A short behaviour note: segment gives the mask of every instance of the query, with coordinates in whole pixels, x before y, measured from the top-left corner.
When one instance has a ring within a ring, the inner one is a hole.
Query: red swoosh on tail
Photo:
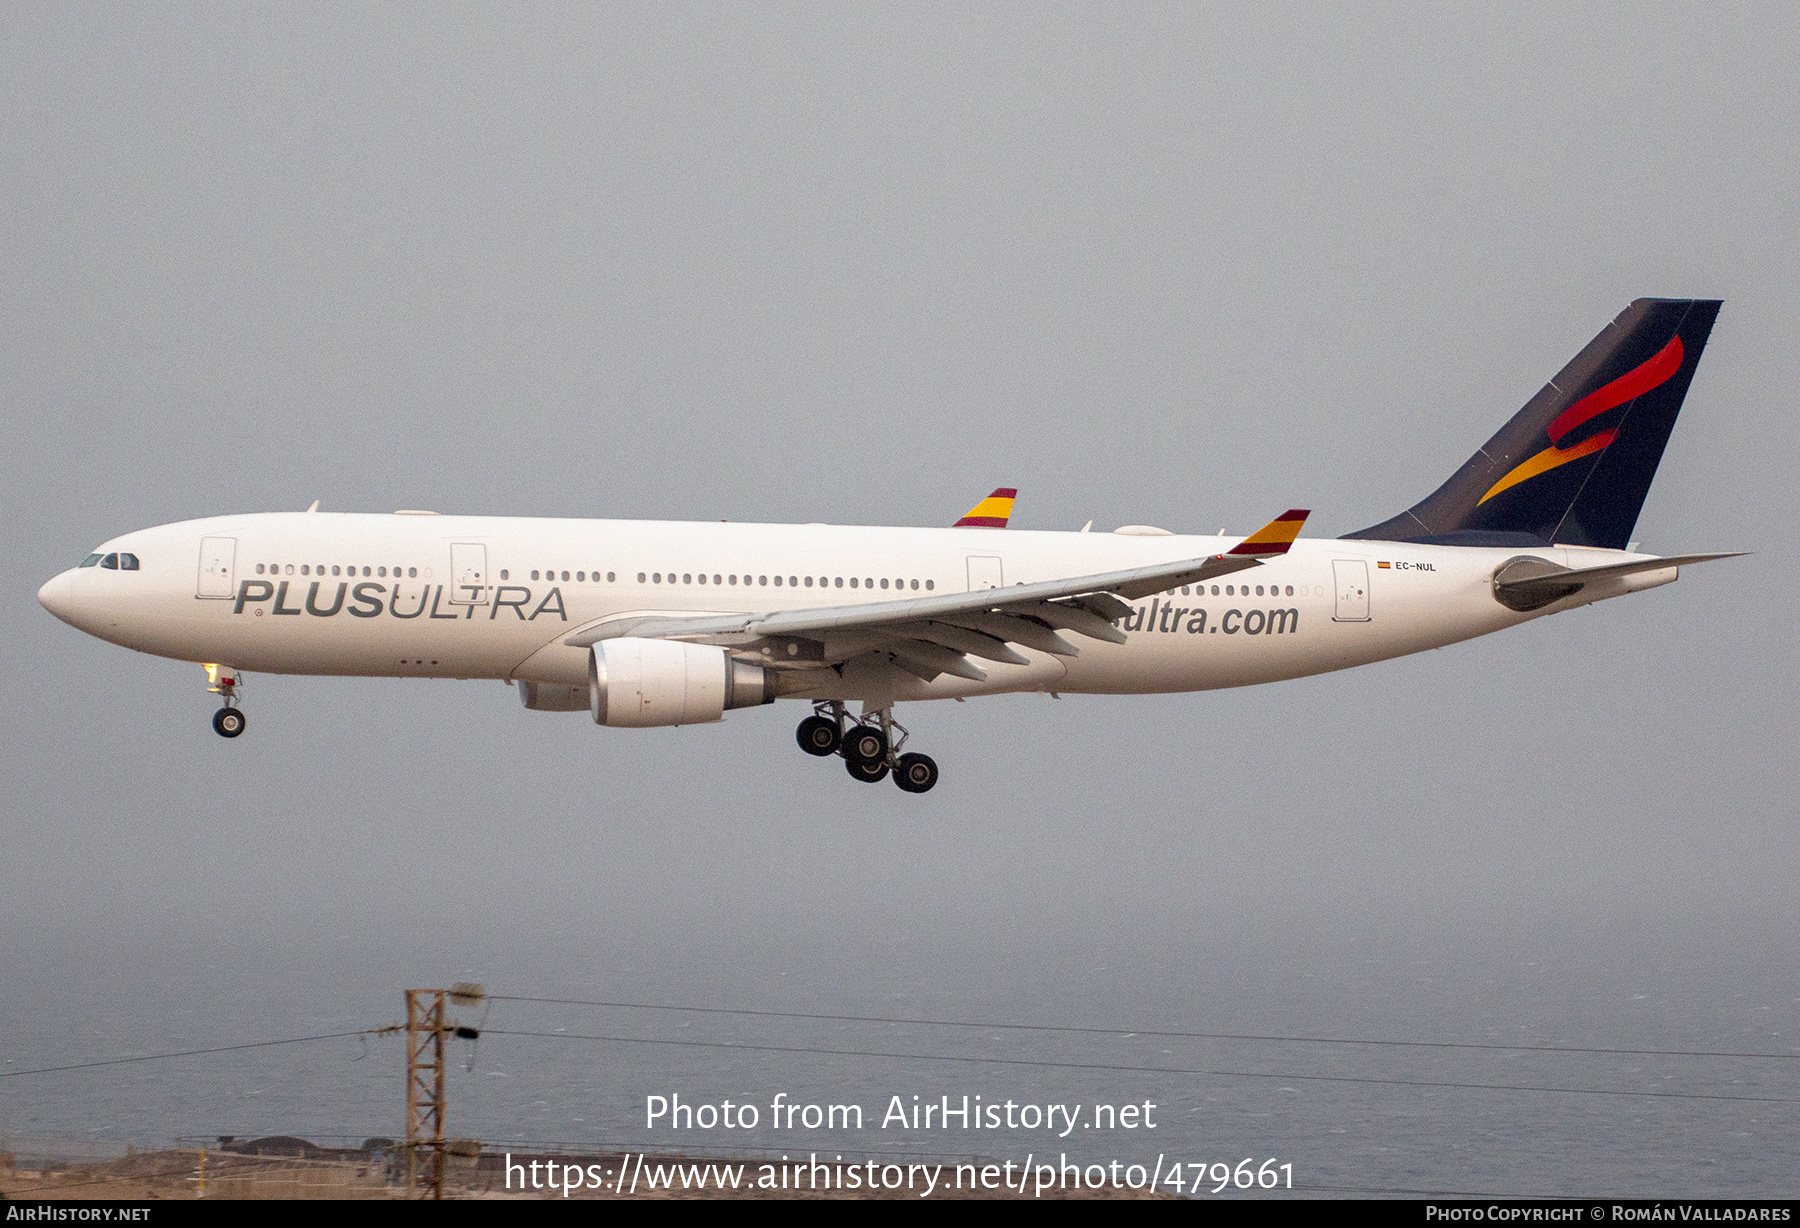
[[[1651,359],[1578,401],[1563,412],[1546,429],[1552,442],[1559,443],[1566,434],[1593,417],[1660,386],[1680,369],[1685,353],[1678,334]]]

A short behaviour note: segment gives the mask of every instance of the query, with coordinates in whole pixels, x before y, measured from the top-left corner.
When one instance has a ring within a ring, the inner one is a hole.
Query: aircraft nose
[[[40,603],[45,609],[63,621],[72,623],[76,610],[74,575],[72,571],[65,571],[45,583],[39,590],[37,596]]]

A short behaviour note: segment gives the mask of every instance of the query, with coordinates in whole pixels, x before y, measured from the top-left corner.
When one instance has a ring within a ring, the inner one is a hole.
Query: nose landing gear
[[[815,714],[800,723],[795,734],[802,751],[820,757],[836,754],[845,759],[846,769],[853,778],[870,784],[890,775],[901,790],[911,793],[926,793],[937,783],[939,772],[934,760],[921,753],[900,753],[910,733],[892,718],[891,707],[872,714],[875,719],[850,720],[842,702],[829,701],[815,704]]]
[[[213,715],[212,724],[215,732],[226,738],[236,738],[245,730],[247,722],[245,715],[238,707],[241,677],[238,671],[231,667],[208,663],[205,667],[209,683],[208,692],[220,695],[224,705]]]

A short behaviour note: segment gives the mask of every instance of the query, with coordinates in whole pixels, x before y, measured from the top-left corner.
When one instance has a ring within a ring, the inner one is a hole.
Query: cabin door
[[[448,599],[452,604],[473,605],[485,603],[489,585],[485,544],[457,543],[451,545],[451,575],[454,592]]]
[[[235,555],[236,539],[227,537],[207,537],[202,540],[200,554],[196,597],[208,599],[231,598],[235,592]]]

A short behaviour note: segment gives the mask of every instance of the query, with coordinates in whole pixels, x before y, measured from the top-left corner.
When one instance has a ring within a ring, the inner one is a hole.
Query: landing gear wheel
[[[842,741],[836,722],[822,716],[815,715],[802,721],[797,728],[796,735],[799,746],[806,754],[823,757],[836,754]]]
[[[881,763],[885,764],[888,752],[888,743],[886,735],[878,725],[857,725],[846,732],[843,738],[843,753],[849,762]],[[878,775],[861,778],[874,780],[881,779]]]
[[[849,773],[855,779],[868,783],[878,782],[889,774],[889,767],[886,762],[879,760],[872,761],[846,758],[846,766]]]
[[[899,788],[910,793],[926,793],[937,783],[939,774],[937,766],[930,757],[919,753],[909,753],[900,756],[892,777]]]
[[[218,709],[212,720],[213,729],[221,736],[227,738],[236,738],[243,732],[246,726],[245,716],[240,710],[230,707]]]

